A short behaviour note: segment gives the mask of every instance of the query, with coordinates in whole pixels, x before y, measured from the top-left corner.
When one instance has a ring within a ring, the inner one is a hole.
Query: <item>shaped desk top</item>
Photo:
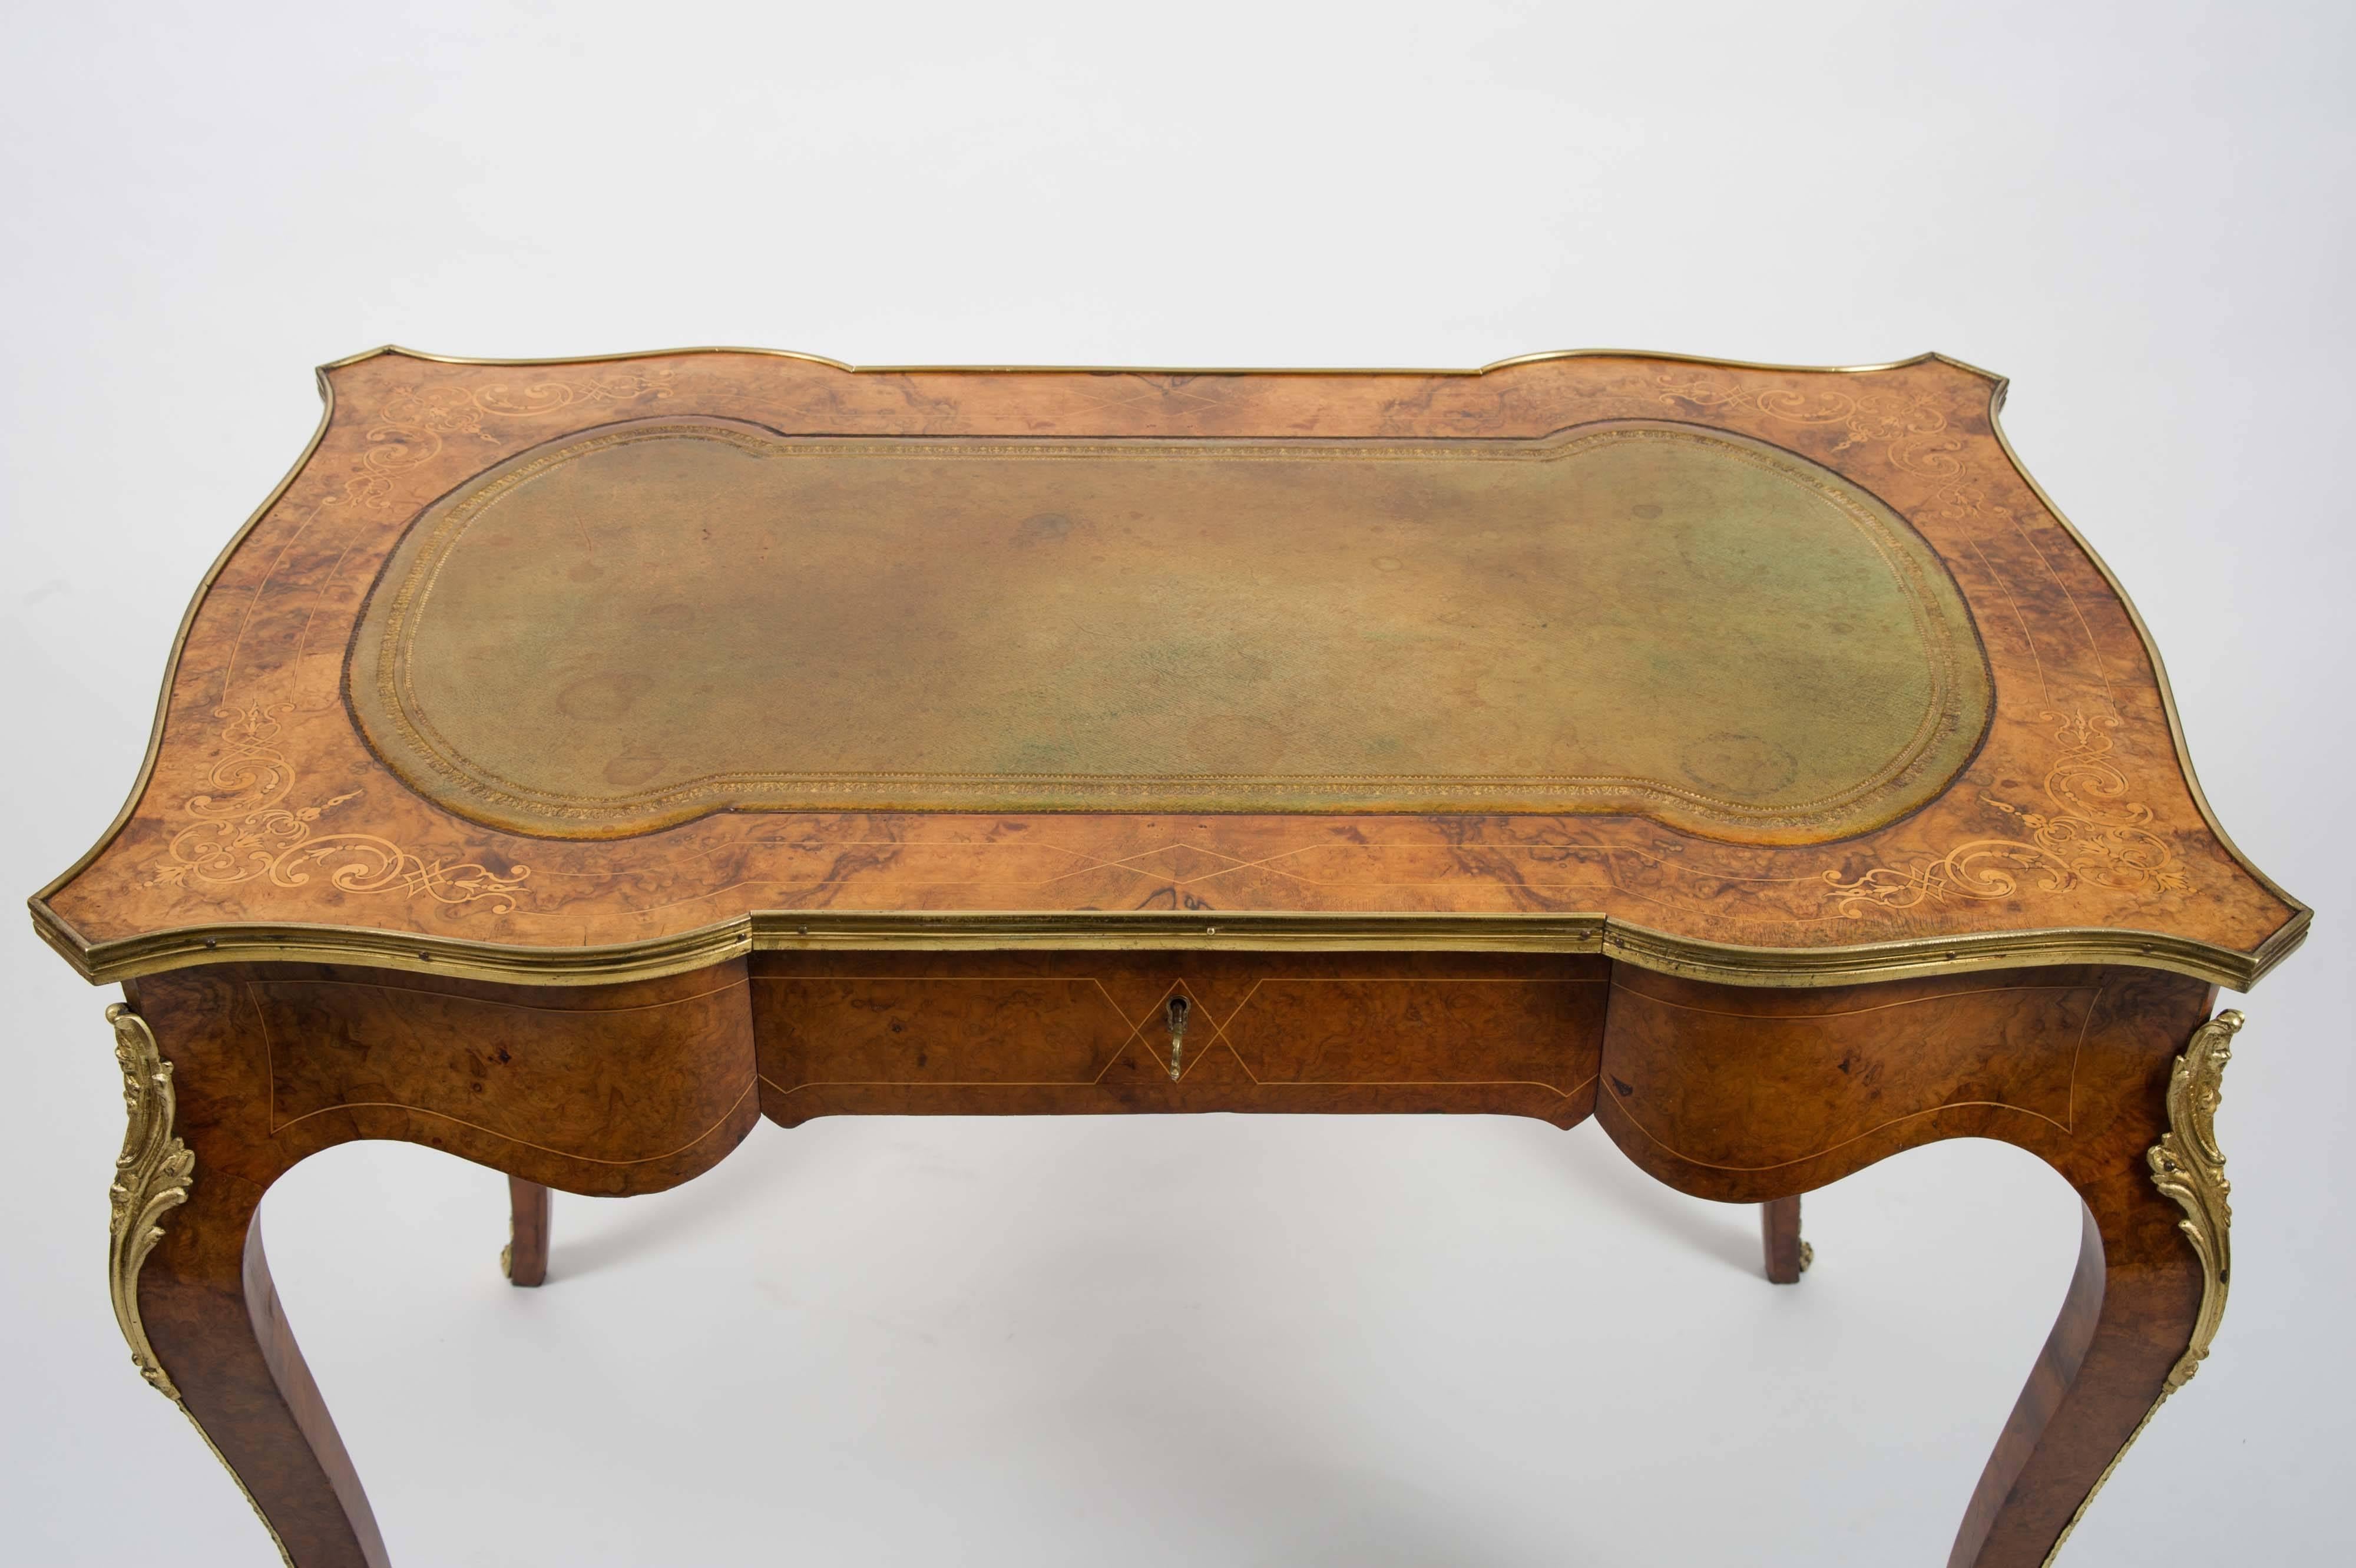
[[[37,925],[87,976],[104,981],[231,958],[289,957],[536,981],[646,978],[755,948],[980,945],[1505,948],[1607,952],[1652,968],[1756,983],[1826,983],[1985,965],[2094,961],[2157,967],[2244,988],[2298,943],[2309,913],[2239,858],[2200,799],[2143,629],[2108,575],[2017,466],[1993,423],[2002,382],[1937,356],[1860,372],[1772,370],[1629,354],[1548,355],[1472,373],[857,371],[798,356],[718,350],[530,365],[453,362],[388,349],[322,371],[329,410],[312,448],[220,561],[185,623],[146,777],[102,844],[33,903]]]

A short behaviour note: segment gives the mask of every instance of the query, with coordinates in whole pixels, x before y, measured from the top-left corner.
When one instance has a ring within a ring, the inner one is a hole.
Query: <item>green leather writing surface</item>
[[[1665,424],[1592,425],[1539,441],[1258,442],[794,439],[744,424],[698,419],[609,425],[520,456],[426,510],[388,564],[354,641],[348,690],[370,743],[412,786],[467,817],[528,832],[585,837],[637,832],[722,809],[1227,811],[1638,812],[1690,831],[1754,843],[1818,842],[1885,822],[1939,793],[1976,745],[1990,708],[1990,680],[1967,611],[1943,565],[1910,527],[1860,489],[1791,454],[1739,437]]]

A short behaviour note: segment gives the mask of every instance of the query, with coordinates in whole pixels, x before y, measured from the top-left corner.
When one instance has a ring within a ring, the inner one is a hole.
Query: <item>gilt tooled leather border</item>
[[[884,438],[854,442],[795,440],[733,422],[677,416],[594,427],[524,453],[477,477],[423,513],[386,561],[353,635],[347,691],[358,724],[377,755],[413,789],[460,815],[505,832],[564,838],[612,838],[659,830],[721,811],[1068,812],[1100,811],[1301,814],[1642,814],[1677,831],[1750,843],[1826,842],[1883,825],[1933,799],[1965,765],[1992,716],[1992,680],[1963,595],[1929,547],[1899,516],[1820,466],[1748,437],[1689,425],[1620,421],[1591,423],[1541,437],[1453,444],[1379,442],[949,442]],[[582,456],[622,444],[677,438],[712,438],[763,456],[1051,461],[1066,457],[1190,460],[1558,462],[1601,443],[1634,439],[1703,443],[1795,485],[1831,506],[1873,553],[1899,591],[1922,654],[1930,690],[1913,733],[1887,762],[1851,786],[1803,802],[1768,807],[1656,779],[1606,776],[1478,774],[1161,774],[740,771],[711,774],[649,790],[592,797],[543,790],[474,761],[440,727],[415,688],[412,647],[437,581],[473,523],[513,490]]]

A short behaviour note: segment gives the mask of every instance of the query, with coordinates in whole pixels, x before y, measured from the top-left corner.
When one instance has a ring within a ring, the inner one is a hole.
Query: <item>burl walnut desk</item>
[[[274,1299],[254,1214],[266,1188],[306,1155],[350,1139],[409,1139],[508,1173],[516,1197],[515,1283],[543,1277],[547,1191],[645,1194],[711,1168],[765,1115],[1157,1112],[1478,1112],[1600,1122],[1630,1160],[1684,1193],[1765,1206],[1770,1275],[1798,1277],[1797,1196],[1916,1144],[1963,1135],[2007,1140],[2049,1162],[2083,1198],[2082,1263],[1958,1531],[1954,1568],[2044,1564],[2141,1425],[2206,1355],[2230,1283],[2228,1189],[2211,1122],[2237,1014],[2211,1015],[2217,986],[2246,989],[2304,937],[2310,913],[2239,856],[2195,785],[2156,654],[2118,585],[2017,464],[1993,421],[2002,382],[1939,356],[1859,371],[1784,370],[1621,353],[1543,356],[1464,374],[856,370],[805,356],[704,351],[526,365],[452,361],[387,349],[325,368],[328,412],[310,449],[215,565],[183,625],[144,776],[102,843],[32,903],[39,932],[89,980],[124,986],[112,1019],[131,1122],[114,1187],[111,1290],[137,1365],[198,1423],[298,1568],[385,1563],[369,1504]]]

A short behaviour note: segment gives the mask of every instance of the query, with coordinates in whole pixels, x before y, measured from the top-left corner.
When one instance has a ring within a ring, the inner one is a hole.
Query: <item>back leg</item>
[[[1761,1211],[1766,1276],[1771,1283],[1781,1284],[1795,1283],[1813,1261],[1813,1250],[1801,1237],[1801,1199],[1796,1196],[1763,1203]]]
[[[538,1287],[546,1281],[551,1209],[551,1191],[543,1186],[512,1176],[509,1178],[511,1210],[511,1240],[502,1253],[502,1268],[511,1284],[520,1287]]]

